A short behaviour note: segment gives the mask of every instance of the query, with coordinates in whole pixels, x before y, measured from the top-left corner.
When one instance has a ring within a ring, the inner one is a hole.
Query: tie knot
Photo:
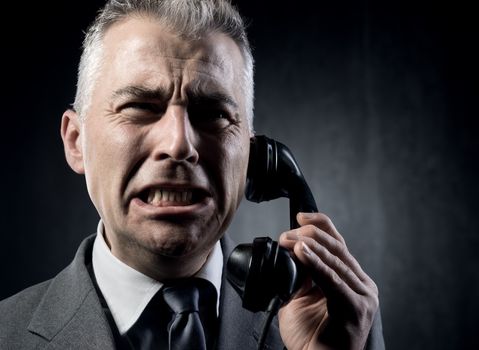
[[[187,279],[180,279],[167,282],[162,289],[163,297],[166,303],[175,313],[194,312],[199,312],[202,308],[211,309],[211,304],[216,305],[216,291],[213,285],[209,281],[199,278],[189,278]]]

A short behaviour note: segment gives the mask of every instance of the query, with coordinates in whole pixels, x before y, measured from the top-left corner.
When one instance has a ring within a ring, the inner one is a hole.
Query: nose
[[[173,105],[168,107],[164,115],[155,126],[156,131],[155,144],[154,159],[157,160],[171,159],[177,161],[186,161],[194,164],[198,163],[199,155],[195,145],[196,136],[195,131],[189,119],[186,107]]]

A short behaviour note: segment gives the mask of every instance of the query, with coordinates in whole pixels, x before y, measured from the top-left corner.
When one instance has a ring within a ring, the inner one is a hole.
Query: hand
[[[347,249],[344,239],[338,232],[329,218],[321,213],[300,213],[297,217],[300,228],[283,233],[280,237],[280,245],[291,251],[306,268],[309,276],[300,289],[287,304],[279,310],[279,323],[281,336],[285,345],[289,350],[350,349],[363,350],[379,304],[377,286],[373,281],[362,269],[356,260]]]

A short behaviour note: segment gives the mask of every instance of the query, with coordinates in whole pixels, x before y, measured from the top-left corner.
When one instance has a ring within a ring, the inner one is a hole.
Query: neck
[[[109,239],[104,235],[105,240],[112,254],[121,261],[132,268],[146,275],[151,278],[161,282],[166,280],[190,277],[198,272],[205,263],[214,246],[207,251],[201,253],[191,254],[184,256],[169,256],[149,250],[134,244],[123,244],[114,240]]]

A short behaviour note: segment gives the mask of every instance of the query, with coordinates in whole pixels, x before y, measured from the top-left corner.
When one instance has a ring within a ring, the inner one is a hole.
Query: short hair
[[[253,117],[254,85],[253,79],[254,65],[251,49],[246,33],[244,22],[236,8],[227,0],[109,0],[99,13],[87,30],[83,44],[83,49],[78,70],[77,90],[73,106],[82,120],[91,104],[93,90],[102,62],[102,40],[107,30],[114,24],[128,17],[138,15],[149,16],[161,22],[167,29],[187,38],[199,38],[213,31],[224,33],[234,40],[239,48],[244,60],[242,90],[245,97],[245,107],[247,120],[251,131],[253,130]]]

